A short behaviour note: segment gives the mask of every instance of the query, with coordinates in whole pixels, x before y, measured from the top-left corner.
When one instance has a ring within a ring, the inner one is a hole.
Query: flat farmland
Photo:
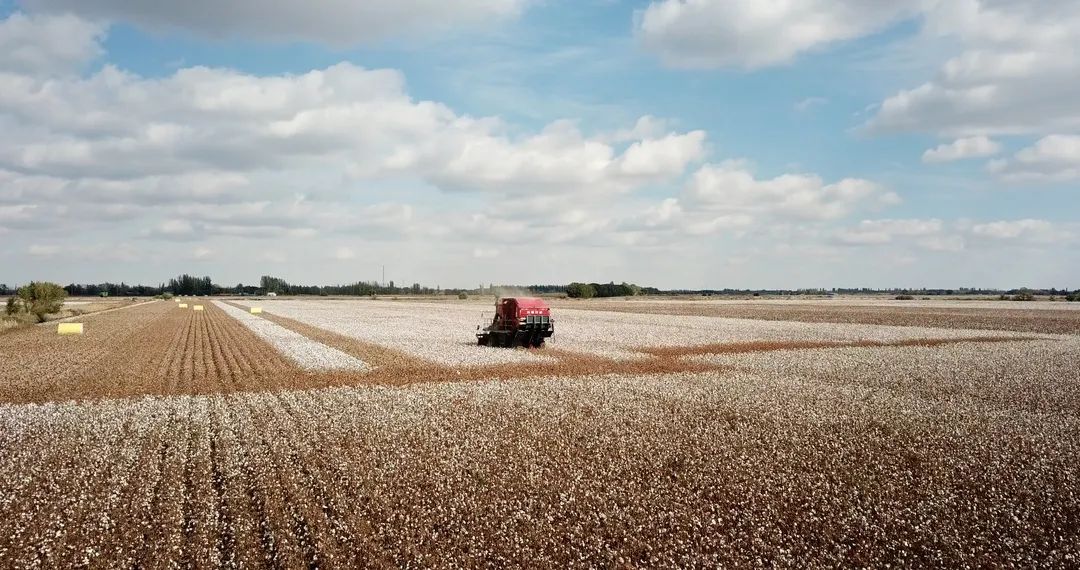
[[[473,333],[489,303],[287,299],[260,301],[200,299],[201,313],[163,301],[83,317],[85,335],[60,338],[48,324],[0,334],[0,567],[448,567],[985,566],[1064,567],[1080,564],[1080,341],[1068,324],[1074,312],[1059,303],[1037,304],[1013,314],[1015,303],[882,305],[768,302],[746,305],[685,302],[590,301],[556,303],[556,335],[546,348],[525,351],[476,346]]]

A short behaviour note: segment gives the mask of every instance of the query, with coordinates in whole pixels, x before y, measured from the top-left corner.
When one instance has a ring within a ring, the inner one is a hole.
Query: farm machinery
[[[477,325],[477,344],[495,347],[541,347],[547,338],[552,336],[554,331],[554,322],[550,314],[550,309],[542,299],[527,297],[509,297],[497,299],[494,317],[490,325],[486,326]]]

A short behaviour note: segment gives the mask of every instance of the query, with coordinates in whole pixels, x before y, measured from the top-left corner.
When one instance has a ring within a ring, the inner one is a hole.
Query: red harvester
[[[496,302],[495,314],[491,325],[482,328],[477,325],[477,344],[497,347],[542,347],[546,338],[553,336],[554,322],[550,314],[550,309],[542,299],[526,297],[499,298]]]

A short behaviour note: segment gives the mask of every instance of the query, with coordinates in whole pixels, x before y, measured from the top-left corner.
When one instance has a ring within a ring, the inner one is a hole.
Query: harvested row
[[[554,303],[561,311],[567,308],[591,311],[682,316],[701,316],[772,321],[794,321],[813,323],[857,324],[1008,331],[1051,334],[1080,334],[1080,307],[1062,303],[947,302],[941,301],[926,302],[848,303],[833,300],[810,303],[790,301],[746,302],[702,301],[615,301],[593,300],[588,302],[563,301]],[[1020,308],[1034,306],[1040,308]]]
[[[208,303],[201,312],[176,308],[172,303],[157,303],[117,313],[110,313],[87,321],[87,334],[81,337],[57,337],[55,331],[42,329],[24,338],[21,330],[3,338],[15,337],[23,345],[38,341],[56,351],[58,358],[54,362],[33,352],[26,353],[27,367],[5,370],[1,401],[16,403],[176,394],[208,394],[283,389],[301,389],[359,382],[356,376],[325,375],[303,370],[218,307]],[[5,361],[0,366],[9,367],[13,361]],[[350,362],[356,359],[343,355]]]
[[[214,301],[214,305],[222,309],[225,313],[234,318],[299,366],[308,370],[330,370],[334,369],[353,370],[364,370],[368,368],[364,362],[276,324],[272,322],[250,314],[244,310],[220,301]]]
[[[860,384],[857,367],[840,367],[838,373],[760,375],[737,371],[639,377],[625,376],[423,385],[404,389],[342,388],[314,391],[166,397],[28,406],[0,406],[0,448],[20,454],[0,468],[0,566],[383,566],[464,566],[483,562],[497,567],[746,566],[765,559],[779,565],[949,566],[1066,566],[1080,554],[1080,523],[1075,506],[1080,448],[1075,414],[1005,409],[978,398],[998,380],[983,374],[950,394]],[[1052,383],[1065,363],[1012,369],[1034,382]],[[996,344],[1022,364],[1027,344]],[[954,352],[967,349],[956,344],[915,350]]]
[[[4,332],[0,339],[0,401],[15,402],[41,401],[66,397],[72,385],[80,383],[78,379],[108,355],[126,351],[131,346],[138,346],[145,332],[176,310],[171,303],[154,302],[120,311],[112,311],[80,318],[86,325],[85,335],[70,337],[58,337],[55,324],[28,327]]]

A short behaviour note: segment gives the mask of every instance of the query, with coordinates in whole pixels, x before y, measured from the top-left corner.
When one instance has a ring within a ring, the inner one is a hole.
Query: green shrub
[[[586,299],[596,296],[596,288],[590,284],[573,282],[567,286],[567,295],[571,298],[581,298]]]
[[[1020,289],[1017,294],[1012,297],[1012,301],[1034,301],[1035,297],[1031,291],[1027,289]]]
[[[914,296],[910,295],[903,294],[895,297],[895,300],[914,300]]]
[[[21,312],[21,306],[17,297],[8,297],[6,304],[6,315],[13,316]]]
[[[461,300],[466,300],[468,299],[468,295],[465,293],[459,293],[457,297]]]
[[[47,314],[59,312],[68,293],[62,287],[54,283],[46,282],[32,282],[18,290],[17,295],[22,306],[22,310],[35,316],[39,322],[45,322]]]

